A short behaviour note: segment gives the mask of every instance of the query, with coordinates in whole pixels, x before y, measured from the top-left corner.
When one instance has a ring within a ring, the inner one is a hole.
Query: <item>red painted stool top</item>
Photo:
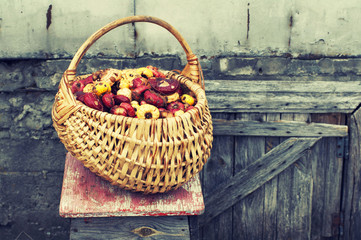
[[[203,213],[204,209],[204,203],[198,174],[183,186],[176,190],[160,194],[145,195],[141,193],[136,193],[125,190],[111,184],[93,173],[68,152],[66,158],[63,183],[59,210],[60,216],[72,218],[83,217],[100,217],[133,216],[161,216],[184,215],[198,215]]]

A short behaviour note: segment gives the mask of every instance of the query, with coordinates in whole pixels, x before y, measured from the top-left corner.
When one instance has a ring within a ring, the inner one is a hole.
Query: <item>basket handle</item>
[[[193,81],[199,84],[204,88],[204,81],[202,71],[197,57],[193,53],[188,44],[178,31],[172,26],[166,22],[158,18],[149,16],[132,16],[116,20],[106,25],[100,29],[88,38],[78,50],[74,56],[66,72],[67,78],[71,82],[75,77],[77,67],[80,61],[86,52],[97,40],[108,32],[122,25],[138,22],[147,22],[159,25],[169,31],[178,41],[183,48],[186,54],[187,60],[187,64],[181,73],[183,75],[189,78]]]
[[[83,43],[74,56],[68,68],[64,73],[59,85],[59,91],[55,98],[55,102],[53,106],[52,113],[53,120],[58,124],[64,123],[68,117],[81,108],[81,105],[77,104],[75,98],[70,89],[69,83],[75,79],[76,71],[78,64],[86,52],[97,40],[108,32],[122,25],[137,22],[147,22],[159,25],[167,30],[176,38],[183,48],[186,54],[187,60],[187,64],[181,73],[184,76],[199,84],[204,88],[204,79],[200,64],[197,57],[193,53],[188,44],[176,29],[166,22],[157,18],[149,16],[132,16],[116,20],[104,26],[92,35]],[[171,71],[169,74],[173,74]]]

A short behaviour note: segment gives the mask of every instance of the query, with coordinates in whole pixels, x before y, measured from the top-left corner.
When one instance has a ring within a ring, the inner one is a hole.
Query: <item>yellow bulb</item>
[[[153,72],[149,69],[145,67],[141,67],[143,68],[138,68],[137,71],[138,74],[142,76],[144,75],[145,76],[148,78],[153,77]]]
[[[89,93],[94,91],[93,90],[94,84],[92,83],[90,83],[86,85],[83,89],[84,94],[85,93]]]
[[[167,103],[169,103],[177,101],[179,98],[179,94],[176,92],[172,94],[167,96]]]
[[[181,101],[184,103],[186,103],[190,105],[191,106],[195,104],[195,99],[191,96],[187,94],[183,94],[181,97]]]
[[[150,104],[143,104],[145,105],[140,105],[137,109],[136,114],[139,119],[158,119],[160,115],[159,109],[156,107]]]
[[[124,79],[122,79],[119,83],[119,88],[121,89],[126,88],[130,88],[130,84],[129,81],[128,81]]]
[[[109,92],[111,91],[111,87],[109,83],[105,82],[98,82],[94,84],[93,88],[93,92],[98,96],[102,95],[104,93]]]
[[[131,100],[132,100],[132,91],[128,88],[121,88],[123,89],[119,89],[117,92],[117,95],[123,95],[127,97]]]

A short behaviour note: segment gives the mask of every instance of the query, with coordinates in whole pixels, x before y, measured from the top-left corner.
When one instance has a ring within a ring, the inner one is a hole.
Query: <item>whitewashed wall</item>
[[[276,0],[226,0],[197,0],[170,1],[166,0],[76,0],[51,1],[41,0],[0,0],[0,58],[65,58],[72,57],[80,45],[94,32],[112,20],[132,15],[149,15],[158,17],[168,22],[181,32],[197,55],[208,57],[223,55],[278,56],[289,54],[295,57],[310,54],[329,56],[357,56],[361,54],[361,0],[355,0]],[[134,38],[133,25],[123,26],[103,38],[90,49],[87,56],[104,55],[108,57],[133,57],[135,53],[141,55],[145,53],[168,54],[181,54],[182,49],[171,35],[157,26],[143,23],[136,23],[137,39]]]

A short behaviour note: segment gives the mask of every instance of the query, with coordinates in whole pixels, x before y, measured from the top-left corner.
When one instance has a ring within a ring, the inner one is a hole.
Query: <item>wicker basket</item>
[[[112,184],[128,190],[146,193],[162,193],[180,187],[201,170],[209,157],[212,145],[213,137],[212,121],[205,94],[203,76],[197,57],[193,54],[188,45],[176,29],[167,23],[157,18],[146,16],[132,16],[111,22],[93,34],[78,50],[62,77],[52,110],[53,125],[57,132],[60,139],[67,150],[93,172],[107,180]],[[177,117],[160,119],[139,119],[115,115],[90,108],[76,100],[69,87],[71,82],[75,79],[76,69],[82,57],[92,44],[102,36],[111,30],[122,25],[135,22],[147,22],[156,24],[168,30],[179,42],[185,51],[188,63],[181,73],[167,72],[167,77],[175,79],[189,88],[197,96],[197,103],[193,109]]]

